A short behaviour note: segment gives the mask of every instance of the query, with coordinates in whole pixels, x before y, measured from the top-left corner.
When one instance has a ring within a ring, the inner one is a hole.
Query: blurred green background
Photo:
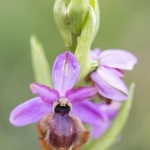
[[[35,96],[30,94],[29,87],[30,83],[34,82],[33,71],[32,71],[29,40],[31,34],[35,34],[42,43],[45,49],[46,54],[50,64],[52,65],[55,58],[58,54],[66,50],[62,39],[56,27],[53,16],[53,8],[54,0],[8,0],[0,0],[0,150],[41,150],[37,140],[38,136],[36,132],[36,124],[29,125],[24,127],[18,128],[11,125],[8,120],[9,114],[12,109],[19,104]],[[126,76],[124,80],[129,86],[132,81],[135,81],[136,87],[132,109],[127,123],[122,133],[122,137],[121,141],[110,148],[112,150],[150,150],[150,65],[150,0],[99,0],[101,11],[101,26],[97,36],[92,45],[92,48],[99,47],[102,49],[117,48],[128,50],[136,55],[139,61],[132,72],[128,71],[125,72]]]

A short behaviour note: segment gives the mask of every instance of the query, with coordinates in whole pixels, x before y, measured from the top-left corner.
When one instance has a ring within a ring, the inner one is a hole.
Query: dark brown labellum
[[[79,119],[73,116],[69,115],[70,110],[70,106],[68,105],[63,105],[63,106],[59,103],[55,106],[54,111],[54,113],[51,113],[44,116],[40,121],[38,125],[39,136],[39,142],[40,142],[43,149],[44,150],[80,150],[81,146],[88,140],[89,136],[89,132],[87,132]]]
[[[75,140],[77,136],[76,132],[76,128],[73,120],[68,114],[70,110],[70,107],[66,105],[61,107],[60,105],[57,105],[55,109],[55,113],[51,120],[50,128],[51,130],[49,136],[49,143],[58,149],[63,148],[68,149],[70,148],[72,144]]]

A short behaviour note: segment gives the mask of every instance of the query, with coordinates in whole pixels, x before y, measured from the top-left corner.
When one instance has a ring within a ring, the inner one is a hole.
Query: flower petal
[[[12,111],[10,115],[9,120],[14,126],[25,126],[25,125],[37,122],[46,114],[51,112],[52,110],[52,105],[44,102],[42,100],[40,97],[36,97],[36,98],[31,99],[23,103],[18,106],[13,110]]]
[[[52,73],[52,77],[55,89],[57,89],[62,97],[63,96],[64,96],[67,90],[72,88],[75,84],[78,79],[78,78],[80,71],[80,67],[78,62],[75,56],[70,52],[65,52],[65,53],[58,55],[54,63]]]
[[[100,66],[95,72],[91,73],[91,78],[95,83],[96,87],[97,86],[99,94],[104,97],[112,100],[118,100],[118,101],[122,100],[126,100],[128,96],[128,90],[126,86],[122,80],[108,68]]]
[[[111,125],[111,121],[109,120],[104,122],[103,121],[100,125],[99,123],[99,126],[92,126],[91,131],[91,137],[94,139],[100,138],[103,134],[109,127]]]
[[[111,50],[106,50],[102,52],[101,51],[100,58],[100,65],[105,66],[116,68],[128,70],[132,70],[134,66],[137,62],[137,58],[131,53],[127,51],[123,50],[109,49]]]
[[[105,113],[108,117],[110,119],[114,118],[117,114],[121,106],[121,102],[116,101],[112,101],[111,104],[107,104],[104,102],[99,103],[98,106],[99,110]]]
[[[98,91],[96,87],[92,86],[88,87],[80,87],[76,89],[73,89],[69,90],[66,92],[66,96],[69,100],[69,102],[70,100],[72,104],[73,103],[85,100],[86,99],[92,99],[95,95],[97,92]]]
[[[111,104],[106,104],[106,102],[101,102],[97,105],[100,112],[104,113],[108,118],[108,120],[104,122],[102,122],[99,126],[95,126],[93,125],[91,130],[91,134],[92,138],[96,139],[102,136],[103,133],[108,129],[111,124],[111,120],[116,116],[120,108],[121,104],[121,102],[113,101],[112,100]]]
[[[110,69],[108,70],[110,70],[119,77],[122,78],[124,77],[124,74],[122,70],[115,68],[106,67]]]
[[[93,60],[98,60],[100,56],[101,50],[99,48],[95,48],[95,49],[90,51],[90,59]]]
[[[99,111],[97,105],[96,105],[92,102],[88,100],[84,100],[84,101],[76,103],[73,104],[72,108],[70,113],[78,117],[83,123],[87,123],[88,124],[97,126],[102,122],[106,121],[107,120],[106,115]]]
[[[105,114],[108,118],[108,120],[104,122],[102,122],[99,126],[95,126],[93,125],[91,130],[91,134],[92,138],[96,139],[102,136],[102,135],[108,128],[111,124],[111,120],[116,116],[121,106],[121,102],[113,101],[112,100],[111,104],[106,104],[106,102],[101,102],[98,104],[97,104],[99,111]]]
[[[37,83],[34,83],[30,84],[30,87],[32,94],[38,94],[38,96],[42,98],[43,101],[48,103],[52,103],[58,99],[60,97],[58,91],[56,90],[51,89],[48,87],[44,85]]]

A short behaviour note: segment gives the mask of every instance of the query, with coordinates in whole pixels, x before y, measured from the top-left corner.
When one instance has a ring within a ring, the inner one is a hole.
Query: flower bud
[[[67,8],[67,16],[70,23],[71,31],[76,35],[80,34],[83,24],[84,21],[88,12],[89,6],[88,1],[86,0],[71,0]]]
[[[92,38],[92,43],[99,29],[100,23],[100,10],[98,2],[98,0],[89,0],[89,4],[93,9],[95,13],[96,19],[96,23],[94,29],[93,37]]]
[[[51,113],[44,116],[40,121],[37,128],[39,133],[39,141],[43,149],[44,150],[69,150],[67,149],[77,150],[88,140],[89,136],[89,132],[87,132],[79,119],[74,116],[69,115],[70,110],[71,108],[67,101],[66,106],[63,101],[63,105],[61,104],[61,100],[65,100],[66,99],[60,99],[55,103],[58,105],[54,105],[54,113]]]
[[[53,14],[54,12],[54,17],[55,21],[60,33],[61,33],[63,39],[65,43],[66,47],[71,47],[72,45],[72,40],[71,33],[69,25],[67,21],[66,11],[67,11],[66,5],[64,0],[56,0],[54,5]]]

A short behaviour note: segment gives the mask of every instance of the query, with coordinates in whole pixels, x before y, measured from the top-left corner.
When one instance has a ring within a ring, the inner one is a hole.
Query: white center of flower
[[[64,97],[60,97],[59,101],[58,99],[60,106],[66,106],[68,103],[68,99]]]

